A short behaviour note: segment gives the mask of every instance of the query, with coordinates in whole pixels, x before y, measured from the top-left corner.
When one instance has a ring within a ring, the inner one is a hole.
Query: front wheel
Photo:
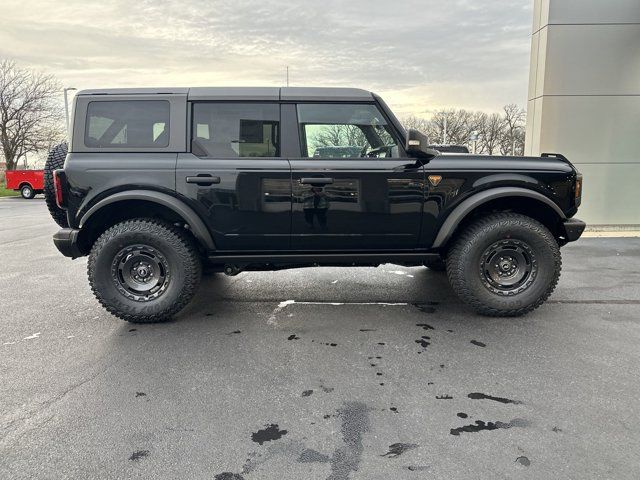
[[[134,323],[149,323],[167,320],[186,306],[196,292],[201,276],[201,259],[193,242],[187,234],[172,225],[149,219],[133,219],[114,225],[100,236],[93,246],[88,261],[88,277],[94,295],[109,312],[122,319]]]
[[[36,193],[30,185],[25,185],[21,188],[20,193],[21,191],[21,196],[25,199],[32,199],[34,198]]]
[[[455,241],[447,256],[447,274],[453,289],[463,301],[467,303],[478,313],[491,316],[519,316],[530,312],[540,306],[552,293],[558,283],[561,267],[561,256],[557,241],[545,226],[530,217],[513,213],[498,213],[482,218],[468,226]]]

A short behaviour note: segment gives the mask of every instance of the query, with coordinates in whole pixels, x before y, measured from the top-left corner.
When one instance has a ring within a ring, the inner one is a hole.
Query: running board
[[[328,263],[350,265],[378,263],[415,262],[421,263],[428,260],[434,260],[442,258],[436,253],[415,252],[399,253],[360,253],[337,253],[281,254],[277,253],[269,254],[221,254],[217,255],[213,254],[209,255],[208,259],[211,263],[220,264],[296,264],[301,263],[316,264],[320,265]]]

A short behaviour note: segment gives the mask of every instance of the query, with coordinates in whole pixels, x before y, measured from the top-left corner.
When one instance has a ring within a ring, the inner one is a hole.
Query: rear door
[[[176,172],[176,187],[178,192],[185,196],[208,224],[218,250],[262,252],[289,248],[291,197],[291,182],[289,161],[280,155],[280,105],[276,102],[193,102],[191,110],[191,153],[179,154]]]
[[[421,164],[405,155],[400,138],[375,103],[299,103],[296,110],[300,147],[300,157],[290,159],[292,170],[292,231],[291,248],[295,250],[393,250],[414,249],[418,246],[424,189],[424,170]]]

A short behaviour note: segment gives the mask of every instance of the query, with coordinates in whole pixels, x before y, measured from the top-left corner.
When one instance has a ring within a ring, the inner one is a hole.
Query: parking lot
[[[562,281],[549,302],[526,318],[504,319],[477,317],[454,296],[443,273],[384,264],[378,268],[323,268],[207,276],[194,302],[171,324],[129,325],[101,310],[86,281],[86,259],[71,261],[56,252],[50,237],[57,230],[42,200],[11,199],[0,199],[0,383],[0,478],[188,478],[229,480],[248,479],[598,478],[637,479],[640,468],[640,238],[587,238],[564,248]]]

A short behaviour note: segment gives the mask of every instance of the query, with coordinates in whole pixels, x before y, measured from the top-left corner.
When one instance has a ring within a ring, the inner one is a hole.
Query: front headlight
[[[577,206],[579,206],[581,202],[582,188],[583,177],[582,174],[577,174],[574,186],[575,204]]]

